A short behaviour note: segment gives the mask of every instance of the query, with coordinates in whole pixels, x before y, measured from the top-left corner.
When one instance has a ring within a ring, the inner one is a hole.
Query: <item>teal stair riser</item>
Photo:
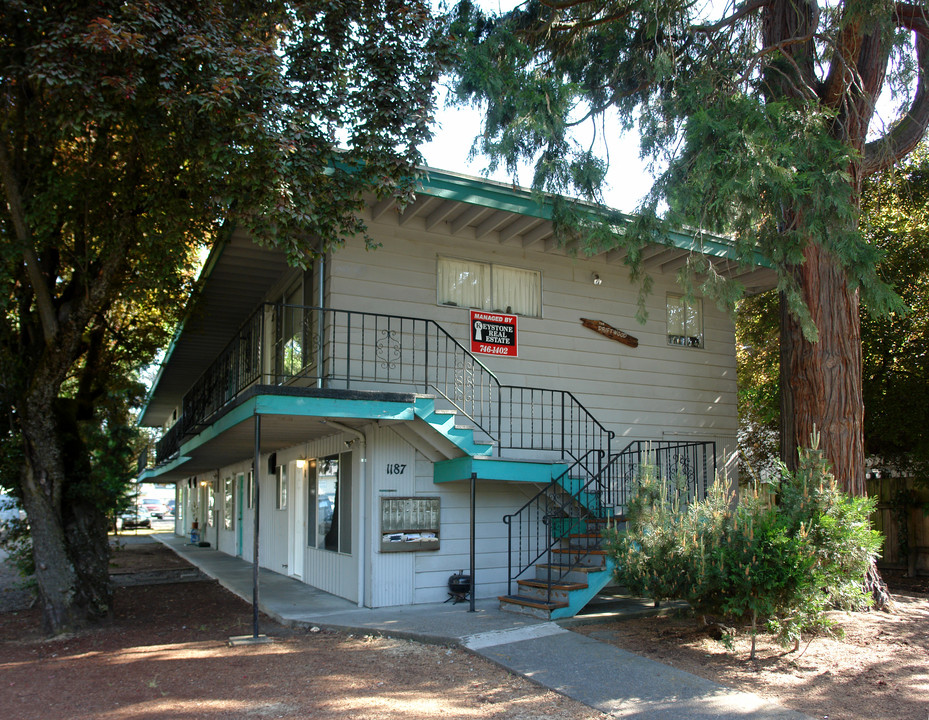
[[[568,607],[555,609],[550,613],[551,620],[572,617],[578,613],[581,609],[613,580],[616,563],[608,556],[605,560],[604,570],[587,573],[588,588],[580,590],[573,590],[568,593]]]
[[[467,454],[473,456],[489,456],[493,450],[493,446],[475,441],[473,428],[456,426],[457,416],[454,412],[442,412],[436,411],[434,398],[418,398],[414,404],[415,415],[427,423],[439,433]]]

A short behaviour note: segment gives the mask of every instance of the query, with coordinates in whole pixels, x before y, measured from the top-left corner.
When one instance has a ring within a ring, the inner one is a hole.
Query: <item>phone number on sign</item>
[[[505,355],[510,353],[510,347],[508,346],[486,345],[482,344],[478,347],[480,347],[480,353],[495,354]]]

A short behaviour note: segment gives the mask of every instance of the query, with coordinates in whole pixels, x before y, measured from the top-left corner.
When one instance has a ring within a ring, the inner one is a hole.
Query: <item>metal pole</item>
[[[259,635],[259,527],[259,503],[260,497],[259,488],[260,466],[260,415],[255,413],[255,438],[253,468],[253,500],[254,520],[253,531],[254,535],[253,542],[253,638],[258,639]]]
[[[470,485],[470,566],[469,570],[470,576],[470,599],[469,612],[475,611],[475,539],[476,513],[476,484],[477,474],[472,471]]]

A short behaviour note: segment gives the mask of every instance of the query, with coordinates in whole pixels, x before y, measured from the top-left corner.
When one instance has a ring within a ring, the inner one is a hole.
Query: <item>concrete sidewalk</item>
[[[615,717],[645,720],[732,720],[750,718],[761,720],[810,720],[806,716],[749,693],[742,693],[566,629],[575,624],[651,612],[646,602],[626,597],[583,617],[554,622],[499,611],[497,600],[479,600],[471,614],[468,604],[436,604],[368,609],[263,568],[259,574],[259,608],[281,624],[376,634],[460,646],[530,680]],[[162,534],[151,536],[169,547],[232,592],[251,603],[253,590],[253,568],[251,564],[212,549],[188,545],[185,538]]]

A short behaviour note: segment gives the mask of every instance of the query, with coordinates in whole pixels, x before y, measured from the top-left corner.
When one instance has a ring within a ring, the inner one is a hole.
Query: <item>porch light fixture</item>
[[[305,469],[307,464],[307,460],[304,458],[300,458],[296,460],[296,467],[301,470]]]
[[[598,273],[593,273],[592,275],[592,279],[593,285],[598,286],[602,285],[602,280]]]

